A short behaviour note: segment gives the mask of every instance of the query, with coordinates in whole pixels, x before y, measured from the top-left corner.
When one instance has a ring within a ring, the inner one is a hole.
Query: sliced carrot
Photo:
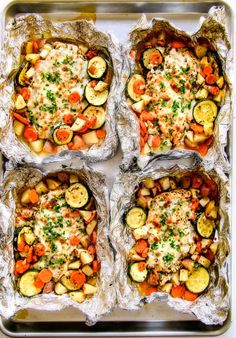
[[[88,250],[88,252],[92,255],[94,255],[96,252],[96,248],[92,245],[90,245],[87,250]]]
[[[19,114],[14,112],[13,115],[16,119],[26,125],[29,125],[30,122],[24,117],[23,116]]]
[[[146,134],[147,132],[147,128],[145,124],[142,120],[139,120],[141,130]]]
[[[34,251],[37,256],[39,256],[39,257],[44,255],[46,251],[45,248],[44,244],[42,243],[37,243],[34,247]]]
[[[106,130],[104,129],[98,129],[96,132],[97,137],[100,139],[104,139],[106,136]]]
[[[160,146],[161,142],[161,137],[159,135],[155,135],[152,140],[152,147],[156,148]]]
[[[144,271],[146,268],[146,263],[141,261],[141,262],[138,263],[138,270],[140,271]]]
[[[70,274],[70,280],[73,284],[77,285],[78,288],[81,288],[84,284],[86,282],[86,278],[85,274],[81,271],[72,271]]]
[[[191,292],[187,290],[186,289],[183,296],[183,300],[184,299],[188,301],[194,301],[197,297],[198,299],[198,294]]]
[[[205,156],[207,154],[209,147],[207,144],[203,143],[202,143],[200,144],[199,144],[197,149],[201,156]]]
[[[92,268],[95,273],[97,273],[99,271],[100,267],[100,265],[98,261],[96,260],[95,259],[92,263]]]
[[[29,245],[25,245],[23,251],[25,252],[29,252],[30,248]]]
[[[76,103],[81,100],[81,97],[79,93],[77,92],[73,92],[69,95],[68,99],[71,105],[72,104]]]
[[[149,248],[148,247],[144,249],[141,254],[142,257],[145,258],[148,256]]]
[[[147,241],[143,239],[139,239],[136,243],[135,246],[135,250],[140,256],[144,250],[145,249],[149,246],[148,245]]]
[[[29,192],[29,196],[30,202],[34,204],[38,202],[39,200],[39,196],[36,190],[35,189],[31,189]]]
[[[38,139],[38,134],[34,127],[32,126],[26,126],[24,130],[24,134],[23,132],[24,137],[28,142],[32,142]]]
[[[180,41],[173,41],[170,43],[172,48],[177,48],[175,49],[179,48],[183,48],[187,46],[186,45],[184,42]]]
[[[70,130],[68,129],[63,128],[59,128],[58,130],[57,128],[56,135],[57,139],[62,142],[67,140],[70,135]]]
[[[211,261],[214,261],[215,256],[213,252],[209,249],[208,249],[206,253],[205,252],[204,256]]]
[[[218,95],[220,91],[219,87],[215,86],[210,87],[209,85],[208,90],[212,95],[217,96]]]
[[[80,242],[80,238],[78,236],[74,235],[75,236],[71,236],[70,239],[70,244],[73,246],[77,246]]]
[[[204,130],[202,126],[196,123],[192,122],[190,124],[190,128],[195,132],[193,133],[200,134],[204,133]]]
[[[26,261],[26,259],[24,260],[18,260],[15,264],[15,270],[18,274],[22,274],[30,268],[30,264]]]
[[[150,56],[150,63],[154,65],[160,65],[162,63],[163,59],[162,55],[161,54],[158,50],[154,51]]]
[[[195,210],[193,211],[197,210],[199,206],[199,202],[198,198],[193,198],[191,201],[191,210]]]
[[[51,280],[53,276],[52,272],[48,269],[43,269],[39,272],[38,277],[42,282],[47,283]]]
[[[133,89],[135,94],[140,95],[145,93],[145,85],[144,81],[140,80],[136,80],[133,85]]]
[[[57,174],[58,178],[61,182],[64,182],[69,181],[69,175],[67,173],[61,172]]]
[[[213,73],[213,70],[211,66],[209,65],[207,65],[203,68],[202,73],[204,76],[205,77]]]
[[[97,233],[98,232],[94,231],[92,233],[92,242],[95,246],[96,245],[97,239]]]
[[[199,189],[203,182],[203,181],[202,177],[198,174],[193,174],[192,177],[192,188],[197,189]]]
[[[88,121],[88,129],[92,128],[96,123],[97,119],[95,116],[94,118],[93,118],[89,120]]]
[[[158,292],[158,289],[157,288],[153,286],[149,286],[146,290],[146,295],[149,296],[153,293]]]
[[[65,217],[70,218],[76,218],[80,216],[80,215],[79,211],[75,210],[76,211],[66,213]]]
[[[31,93],[30,89],[28,87],[24,87],[22,88],[21,88],[20,92],[25,101],[28,101],[30,97]]]
[[[34,286],[37,288],[43,288],[44,284],[45,284],[42,280],[37,277],[34,282]]]
[[[171,295],[176,298],[182,298],[185,292],[185,290],[186,290],[184,285],[180,285],[176,286],[173,286],[171,290]]]
[[[22,242],[18,244],[17,249],[19,252],[23,252],[24,251],[25,243],[26,242]]]
[[[207,83],[211,85],[215,83],[217,79],[217,76],[214,74],[211,74],[207,75],[206,79],[205,79]]]
[[[140,140],[140,146],[142,149],[145,145],[145,141],[143,137],[141,135]]]
[[[63,120],[65,124],[72,125],[74,122],[74,118],[73,114],[69,113],[64,115],[63,116]]]

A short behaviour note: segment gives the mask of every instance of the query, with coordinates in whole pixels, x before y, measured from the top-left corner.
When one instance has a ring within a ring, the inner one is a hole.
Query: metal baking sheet
[[[207,326],[197,320],[194,316],[178,312],[170,308],[164,303],[150,303],[140,310],[131,312],[116,310],[94,326],[85,326],[84,317],[72,308],[68,308],[60,312],[42,312],[34,310],[27,310],[19,311],[15,316],[8,320],[2,319],[0,323],[0,330],[5,334],[12,337],[40,337],[44,336],[57,337],[88,337],[101,336],[112,337],[119,336],[134,337],[143,336],[147,337],[170,336],[214,336],[222,334],[229,328],[231,320],[229,315],[223,326]],[[148,1],[144,2],[138,1],[131,1],[127,2],[123,0],[118,2],[106,1],[89,1],[83,0],[78,1],[45,0],[41,2],[36,0],[20,0],[8,2],[3,13],[1,35],[2,40],[5,26],[9,19],[16,17],[24,13],[37,13],[54,20],[61,20],[92,19],[99,29],[111,32],[122,42],[126,41],[128,32],[144,12],[148,18],[159,17],[168,19],[181,29],[193,32],[197,29],[200,17],[206,15],[212,6],[224,5],[226,9],[228,30],[231,34],[231,42],[233,38],[233,16],[230,7],[221,1],[212,1],[207,0],[199,2],[193,1]],[[122,156],[120,152],[115,157],[107,162],[95,164],[94,168],[102,170],[107,176],[109,185],[111,186],[118,171]]]

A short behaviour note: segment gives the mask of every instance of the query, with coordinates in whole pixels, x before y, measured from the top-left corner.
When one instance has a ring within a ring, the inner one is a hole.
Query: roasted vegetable
[[[203,125],[207,123],[213,123],[217,116],[218,110],[218,109],[216,105],[213,101],[209,100],[202,100],[196,104],[193,110],[193,114],[196,121],[198,123],[202,125]]]
[[[71,207],[76,208],[81,208],[87,204],[89,200],[89,194],[87,189],[83,184],[79,183],[74,183],[76,184],[71,185],[66,191],[65,195],[66,201]]]
[[[132,207],[127,213],[125,218],[126,222],[126,223],[130,228],[135,229],[140,227],[144,225],[146,221],[146,214],[142,208],[138,207]]]

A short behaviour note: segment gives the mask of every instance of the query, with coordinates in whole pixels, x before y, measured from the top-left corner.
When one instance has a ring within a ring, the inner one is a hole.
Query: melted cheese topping
[[[78,48],[78,47],[72,44],[66,44],[59,41],[52,43],[52,49],[48,54],[44,60],[40,60],[35,67],[36,70],[32,78],[31,91],[31,95],[27,104],[29,112],[29,118],[38,132],[39,138],[45,139],[49,138],[51,130],[55,125],[63,122],[63,117],[65,114],[72,113],[75,117],[85,109],[85,102],[70,103],[69,99],[69,95],[74,92],[78,92],[82,98],[84,91],[84,89],[88,81],[87,68],[87,61]]]
[[[148,241],[150,245],[150,249],[148,254],[147,265],[151,268],[155,267],[158,271],[169,272],[178,270],[181,260],[188,254],[190,247],[194,242],[194,238],[196,234],[190,220],[196,217],[191,209],[191,193],[188,191],[179,189],[174,191],[163,193],[156,196],[150,203],[150,207],[146,224],[148,228]]]
[[[153,126],[153,124],[149,122],[148,129],[149,134],[160,134],[162,141],[162,147],[165,148],[165,146],[170,147],[183,144],[185,132],[188,128],[188,124],[192,118],[192,105],[191,103],[194,99],[194,93],[192,89],[196,83],[197,77],[200,67],[198,61],[192,53],[192,52],[186,49],[173,49],[165,56],[163,70],[157,69],[153,69],[147,74],[146,89],[145,94],[151,97],[151,102],[149,105],[148,110],[153,113],[157,121],[158,126]]]
[[[68,263],[73,260],[75,246],[70,245],[70,237],[75,235],[81,238],[86,234],[83,221],[80,216],[74,217],[69,217],[71,210],[66,203],[64,193],[67,186],[61,187],[42,195],[40,199],[38,210],[35,215],[34,227],[34,231],[40,242],[43,243],[46,249],[46,253],[40,262],[43,265],[49,267],[53,274],[53,276],[57,281],[68,269]],[[55,204],[51,201],[56,201]]]

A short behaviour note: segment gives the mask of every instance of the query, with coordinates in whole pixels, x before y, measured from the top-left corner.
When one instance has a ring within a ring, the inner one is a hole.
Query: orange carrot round
[[[37,288],[43,288],[44,284],[45,284],[42,280],[37,277],[34,282],[34,286]]]
[[[185,290],[183,297],[183,299],[190,301],[194,301],[198,296],[198,294],[191,292],[187,290]]]
[[[26,259],[24,260],[18,260],[15,264],[15,270],[18,274],[22,274],[29,269],[30,265],[26,260]]]
[[[71,236],[70,239],[70,244],[73,246],[77,246],[80,242],[80,238],[79,237],[74,235],[75,236]]]
[[[208,91],[213,95],[216,96],[218,95],[220,91],[219,87],[215,86],[210,87],[209,85]]]
[[[81,271],[72,271],[70,274],[70,281],[74,284],[78,286],[78,288],[81,288],[86,281],[86,277],[84,273]]]
[[[31,203],[36,204],[39,200],[39,196],[36,190],[35,189],[31,189],[29,192],[29,198]]]
[[[42,282],[47,283],[51,280],[53,276],[52,272],[48,269],[44,269],[39,272],[38,277]]]
[[[73,92],[69,95],[68,99],[71,105],[72,104],[76,103],[81,100],[81,97],[79,93],[77,92]]]
[[[45,247],[43,243],[37,243],[34,247],[34,251],[37,256],[39,256],[39,257],[44,255],[46,250],[45,251]]]
[[[171,295],[176,298],[182,298],[185,292],[185,290],[186,290],[184,285],[180,285],[176,286],[173,286],[171,290]]]
[[[98,232],[94,231],[92,233],[92,242],[95,246],[96,245],[97,239],[97,233]]]
[[[34,127],[32,126],[26,126],[24,130],[24,134],[23,132],[24,137],[28,142],[32,142],[38,139],[38,134]]]
[[[208,76],[207,74],[206,81],[207,83],[211,85],[215,83],[217,79],[217,76],[214,74],[209,74]]]
[[[28,101],[30,97],[31,93],[30,89],[28,87],[24,87],[22,88],[21,88],[20,92],[25,101]]]
[[[204,67],[202,72],[205,77],[213,73],[213,70],[211,66],[209,65],[207,65]]]
[[[68,114],[63,115],[63,120],[65,124],[72,125],[74,123],[74,119],[73,114],[68,113]]]
[[[106,136],[106,130],[104,129],[98,129],[96,132],[97,137],[100,139],[104,139]]]
[[[92,266],[93,272],[97,273],[99,271],[100,267],[100,265],[97,260],[95,260],[92,262]]]
[[[149,246],[148,245],[147,241],[143,239],[139,239],[136,243],[135,246],[135,250],[140,256],[144,250],[145,249]]]

